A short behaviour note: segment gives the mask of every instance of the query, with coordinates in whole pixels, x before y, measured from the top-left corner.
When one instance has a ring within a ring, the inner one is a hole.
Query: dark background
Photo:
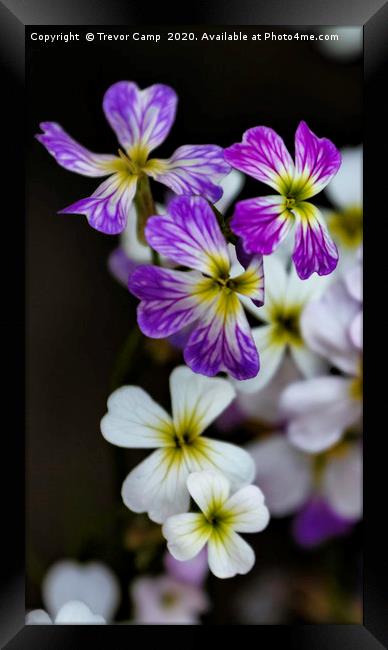
[[[60,168],[33,136],[42,120],[58,121],[73,137],[95,152],[116,153],[118,143],[103,115],[101,104],[104,92],[112,83],[124,79],[136,81],[141,88],[157,82],[171,84],[179,95],[177,118],[168,140],[154,153],[158,157],[168,156],[181,144],[212,143],[227,146],[240,140],[243,130],[261,124],[271,126],[283,136],[292,153],[294,132],[299,121],[304,118],[315,133],[332,139],[338,147],[362,142],[362,60],[346,64],[323,56],[314,43],[297,41],[275,42],[170,42],[164,39],[159,43],[31,43],[27,37],[28,122],[27,195],[27,377],[26,492],[27,608],[40,606],[39,582],[50,564],[59,558],[96,556],[113,564],[114,529],[102,524],[120,499],[118,487],[135,460],[135,454],[120,454],[125,460],[122,477],[117,477],[117,455],[98,430],[110,389],[110,378],[115,359],[133,323],[134,304],[129,295],[107,272],[106,259],[118,240],[93,231],[83,216],[56,215],[57,211],[93,191],[100,180],[84,178]],[[286,538],[287,522],[272,521],[267,538],[256,541],[257,565],[276,566],[283,562],[320,568],[331,565],[332,546],[306,554],[298,551]],[[212,622],[221,622],[233,616],[233,592],[241,579],[211,582],[210,588],[216,604]],[[342,542],[337,573],[350,583],[360,563],[358,534]],[[241,197],[260,195],[257,182],[247,180]],[[87,538],[100,533],[108,541],[97,548],[84,544]],[[41,32],[82,32],[81,27],[29,29]],[[139,383],[147,384],[150,367],[138,367]],[[240,29],[246,33],[288,30],[261,27]],[[154,380],[154,397],[166,390]],[[110,31],[107,26],[86,31]],[[156,198],[163,198],[157,185]],[[147,28],[146,32],[168,30]],[[297,30],[306,34],[307,27]]]

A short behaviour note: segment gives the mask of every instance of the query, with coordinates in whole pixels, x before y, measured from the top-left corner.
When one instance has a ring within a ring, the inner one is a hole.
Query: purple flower
[[[167,572],[170,576],[182,583],[189,584],[199,587],[201,587],[205,581],[209,572],[207,551],[204,547],[194,558],[184,561],[177,560],[167,550],[164,556],[164,565]]]
[[[194,270],[184,271],[148,265],[139,266],[131,275],[129,281],[129,290],[141,300],[138,310],[138,324],[143,333],[152,338],[165,338],[191,324],[196,323],[184,350],[185,363],[195,372],[210,376],[224,370],[239,380],[253,377],[259,372],[259,359],[250,328],[238,295],[249,297],[257,304],[263,304],[264,294],[262,256],[251,256],[244,272],[236,277],[230,278],[231,263],[228,252],[228,247],[211,207],[204,198],[194,197],[178,197],[171,201],[166,215],[150,217],[147,222],[145,233],[149,246],[178,265]]]
[[[137,182],[141,176],[147,175],[169,187],[177,194],[200,194],[215,203],[223,194],[218,182],[231,170],[224,159],[222,147],[214,145],[187,145],[179,147],[169,159],[148,159],[149,153],[165,140],[174,122],[177,100],[175,92],[168,86],[156,84],[141,91],[134,82],[121,81],[112,85],[105,94],[103,101],[103,110],[120,143],[119,156],[92,153],[69,136],[58,123],[44,122],[40,125],[43,133],[36,136],[60,165],[69,170],[90,177],[108,177],[90,197],[82,199],[65,208],[62,213],[85,214],[92,227],[107,234],[117,234],[123,231],[127,223],[128,213],[136,192]]]
[[[225,158],[234,167],[275,189],[280,194],[244,200],[237,203],[231,223],[232,230],[242,238],[245,249],[250,253],[271,254],[295,225],[295,245],[292,258],[300,278],[305,279],[315,272],[321,275],[327,275],[335,269],[338,261],[337,249],[329,234],[325,221],[317,207],[306,200],[320,192],[337,172],[341,163],[341,157],[339,152],[331,141],[325,138],[318,138],[302,120],[297,129],[295,139],[295,163],[292,159],[283,141],[272,129],[260,126],[250,129],[244,133],[242,142],[233,145],[225,150]]]
[[[350,531],[355,523],[355,520],[345,518],[337,514],[329,505],[325,500],[319,497],[315,497],[309,501],[294,519],[292,528],[294,540],[301,546],[307,548],[316,546],[334,537],[345,535]]]

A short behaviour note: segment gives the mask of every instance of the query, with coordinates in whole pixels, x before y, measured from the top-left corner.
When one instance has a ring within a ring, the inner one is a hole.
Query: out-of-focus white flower
[[[209,607],[209,601],[205,592],[196,586],[183,583],[167,575],[163,575],[155,578],[146,576],[138,578],[131,584],[130,591],[134,606],[134,622],[138,624],[198,624],[200,615],[207,611]]]
[[[363,292],[362,261],[362,249],[361,246],[357,253],[355,264],[345,273],[344,278],[345,284],[349,293],[359,306],[359,311],[353,319],[349,328],[349,334],[353,343],[358,349],[362,350],[362,329],[363,321],[362,314]]]
[[[120,596],[120,590],[118,580],[112,571],[105,565],[99,562],[91,562],[84,564],[69,559],[65,559],[54,564],[46,574],[42,584],[42,593],[43,601],[51,617],[55,619],[63,606],[70,601],[81,601],[93,612],[108,621],[112,620],[119,604]]]
[[[342,164],[338,172],[331,182],[325,189],[326,194],[333,205],[335,209],[321,209],[327,221],[330,232],[339,249],[339,262],[333,277],[337,277],[356,263],[359,248],[362,241],[363,223],[363,148],[360,144],[356,147],[346,147],[341,151],[342,159]]]
[[[139,241],[137,234],[137,219],[136,210],[133,203],[129,211],[126,227],[120,236],[120,246],[112,252],[108,261],[108,265],[111,272],[118,281],[126,286],[129,274],[137,265],[151,263],[152,259],[151,250],[149,246]],[[240,192],[243,186],[245,178],[243,174],[237,170],[233,170],[219,183],[223,190],[223,196],[214,206],[223,214]],[[158,214],[165,214],[166,210],[165,206],[161,204],[156,204],[156,209]],[[163,260],[163,266],[168,265],[167,260]]]
[[[256,467],[256,483],[263,492],[271,515],[279,517],[289,515],[299,510],[313,494],[322,496],[336,514],[346,519],[359,519],[362,514],[362,454],[360,445],[356,442],[342,443],[336,448],[318,456],[305,453],[294,447],[283,434],[278,433],[247,446],[255,461]]]
[[[200,509],[201,513],[186,513],[169,517],[163,526],[163,534],[167,540],[168,551],[178,560],[186,561],[196,556],[207,543],[209,567],[213,574],[220,578],[228,578],[240,574],[247,574],[252,568],[255,561],[254,551],[242,538],[238,533],[261,532],[269,523],[269,512],[264,503],[264,496],[257,486],[250,485],[242,488],[230,496],[230,483],[222,474],[204,471],[191,473],[187,480],[187,484],[190,494]]]
[[[122,497],[127,507],[135,512],[148,512],[150,519],[161,524],[170,515],[185,512],[189,509],[190,497],[186,484],[189,473],[203,469],[215,469],[227,475],[235,489],[251,482],[254,471],[254,464],[248,453],[235,445],[201,436],[202,432],[213,422],[235,397],[235,390],[227,380],[219,378],[210,378],[193,372],[186,365],[174,369],[170,377],[170,388],[173,418],[163,409],[141,388],[134,386],[125,386],[115,391],[108,400],[108,412],[101,421],[101,431],[106,440],[118,446],[132,448],[152,448],[157,449],[130,473],[123,484]]]
[[[302,376],[291,356],[285,355],[283,360],[272,378],[262,389],[252,393],[243,392],[238,391],[236,401],[242,422],[246,417],[254,419],[272,426],[276,425],[281,423],[281,415],[279,409],[280,398],[284,390],[289,384],[300,380]]]
[[[259,320],[263,322],[262,326],[251,330],[260,355],[260,372],[254,378],[234,383],[239,391],[252,393],[260,390],[267,384],[277,371],[286,355],[291,355],[297,367],[304,376],[310,377],[323,373],[325,366],[324,360],[307,346],[300,329],[300,320],[303,312],[309,302],[321,295],[329,280],[315,274],[306,280],[300,280],[293,266],[287,274],[284,263],[278,256],[264,256],[265,298],[265,304],[261,307],[257,307],[250,301],[243,301],[246,308]]]
[[[53,620],[45,610],[34,610],[28,613],[26,617],[26,625],[66,624],[72,625],[77,624],[87,624],[92,625],[105,624],[106,622],[102,616],[93,613],[85,603],[76,600],[68,602],[61,607]]]
[[[323,40],[317,40],[316,44],[318,48],[324,55],[341,62],[348,62],[361,56],[363,49],[363,34],[362,27],[338,26],[332,27],[321,27],[318,32],[324,37]],[[338,40],[333,39],[333,35],[338,35]]]
[[[362,384],[360,350],[353,344],[349,331],[353,319],[359,312],[359,305],[349,294],[343,280],[341,278],[331,285],[320,300],[310,304],[303,313],[301,320],[301,327],[304,338],[312,349],[328,359],[335,367],[343,372],[346,376],[334,375],[314,378],[292,384],[285,389],[280,400],[280,409],[287,422],[287,433],[293,444],[305,451],[315,453],[326,449],[337,442],[348,427],[356,425],[360,420],[362,409]]]

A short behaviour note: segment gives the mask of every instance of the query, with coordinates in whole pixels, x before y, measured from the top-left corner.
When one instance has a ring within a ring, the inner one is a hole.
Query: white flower
[[[213,574],[220,578],[228,578],[240,574],[247,574],[252,568],[255,561],[254,551],[237,533],[261,532],[269,523],[269,512],[264,503],[264,496],[257,486],[250,485],[242,488],[230,496],[230,484],[226,477],[216,472],[203,471],[191,473],[187,480],[188,490],[201,511],[200,513],[188,513],[172,516],[164,523],[162,531],[167,541],[168,550],[178,560],[185,561],[197,555],[207,543],[208,549],[208,557],[209,567]]]
[[[202,432],[225,410],[235,396],[235,391],[228,381],[220,378],[211,378],[192,372],[186,365],[173,369],[170,378],[170,388],[173,418],[163,409],[141,388],[127,385],[115,391],[108,400],[108,412],[101,421],[101,431],[106,440],[118,446],[132,448],[153,448],[157,450],[130,472],[123,485],[122,496],[127,507],[135,512],[148,512],[150,518],[159,524],[171,515],[189,510],[190,497],[186,484],[188,473],[203,469],[218,469],[229,478],[234,488],[250,483],[254,472],[254,463],[248,453],[235,445],[201,436]]]
[[[328,280],[315,274],[307,280],[301,280],[297,275],[293,266],[287,274],[284,263],[278,256],[264,256],[265,298],[265,305],[259,308],[253,305],[252,301],[244,301],[247,310],[263,322],[262,326],[251,330],[260,355],[260,371],[256,377],[235,384],[238,390],[251,393],[261,390],[275,374],[285,356],[290,354],[297,367],[303,375],[309,377],[322,373],[325,366],[322,358],[308,348],[300,330],[300,321],[303,311],[308,303],[319,296],[327,285]]]
[[[347,147],[341,150],[342,163],[338,172],[325,189],[326,194],[334,206],[334,210],[322,209],[326,218],[330,232],[339,248],[339,263],[334,273],[336,277],[340,275],[354,263],[357,252],[362,241],[363,207],[363,198],[362,194],[363,184],[362,178],[363,152],[362,145],[355,147]]]
[[[326,449],[337,442],[348,427],[357,425],[361,416],[362,408],[362,388],[360,350],[353,344],[349,331],[350,325],[359,311],[359,304],[351,298],[342,279],[331,285],[320,300],[310,304],[303,314],[301,321],[301,326],[304,338],[315,351],[328,359],[335,367],[343,372],[346,376],[330,375],[297,382],[287,387],[283,393],[280,402],[281,412],[288,421],[287,432],[291,442],[303,450],[313,453]]]
[[[29,625],[64,624],[87,624],[91,625],[104,624],[106,623],[105,619],[101,616],[93,613],[85,603],[74,600],[63,605],[58,612],[54,620],[53,621],[45,610],[34,610],[28,613],[26,617],[26,624]]]
[[[130,591],[134,606],[134,622],[138,624],[198,624],[200,615],[209,609],[209,601],[204,591],[193,585],[184,584],[169,576],[163,575],[155,578],[146,576],[137,579],[132,583]]]
[[[360,445],[354,442],[342,443],[325,454],[315,456],[305,453],[294,447],[284,435],[278,433],[248,446],[249,450],[255,460],[256,468],[256,483],[263,491],[271,515],[280,517],[295,513],[313,494],[322,496],[337,515],[350,519],[360,518],[362,513],[362,454]]]
[[[100,562],[91,562],[84,564],[68,559],[57,562],[51,566],[42,583],[42,597],[47,610],[54,620],[60,609],[70,601],[81,601],[93,612],[108,621],[112,620],[119,604],[120,598],[120,590],[117,578],[109,568]]]

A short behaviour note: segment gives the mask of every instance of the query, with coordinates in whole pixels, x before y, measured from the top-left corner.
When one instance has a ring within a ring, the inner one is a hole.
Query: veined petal
[[[134,82],[122,81],[114,84],[105,93],[103,101],[103,110],[110,125],[116,134],[119,142],[126,150],[131,158],[141,157],[144,163],[150,152],[165,140],[174,122],[177,102],[177,96],[173,89],[166,85],[155,84],[141,91]]]
[[[214,529],[208,543],[208,552],[209,568],[215,576],[222,579],[233,577],[238,574],[246,575],[252,568],[255,561],[255,555],[253,549],[236,533],[232,529],[223,530]]]
[[[250,444],[247,448],[254,458],[256,469],[255,483],[259,486],[265,495],[266,503],[272,515],[281,517],[294,513],[306,502],[313,488],[312,461],[308,455],[295,448],[283,434],[274,434],[269,437]]]
[[[253,480],[255,469],[253,460],[249,453],[240,447],[233,444],[217,440],[210,439],[206,437],[200,437],[193,444],[184,447],[184,453],[187,465],[189,468],[190,472],[207,471],[218,472],[224,475],[230,483],[232,490],[237,490],[242,486],[248,484]]]
[[[255,393],[263,389],[268,383],[274,375],[282,362],[287,346],[276,338],[276,327],[271,324],[252,329],[252,334],[255,345],[260,355],[260,371],[255,377],[238,382],[237,389],[244,393]]]
[[[205,516],[211,511],[221,508],[228,498],[230,490],[230,484],[226,477],[221,473],[212,471],[191,472],[187,479],[187,487],[190,494]]]
[[[264,304],[264,279],[263,258],[261,254],[257,255],[244,254],[244,263],[240,252],[239,258],[246,270],[241,274],[232,278],[231,284],[236,292],[243,296],[249,297],[254,305],[259,308]]]
[[[202,309],[200,300],[197,294],[201,276],[194,272],[186,272],[167,269],[150,265],[143,265],[136,268],[130,276],[128,285],[131,292],[142,301],[138,307],[137,315],[139,326],[143,333],[153,338],[163,338],[173,334],[191,323],[199,317]]]
[[[108,400],[108,411],[101,421],[101,430],[103,437],[111,443],[121,447],[134,448],[159,448],[173,445],[173,427],[171,418],[142,388],[135,386],[123,386],[112,393]]]
[[[304,121],[301,121],[297,129],[295,137],[295,177],[292,191],[297,192],[299,200],[304,200],[313,196],[322,190],[330,181],[337,172],[341,164],[341,154],[332,142],[326,138],[319,138],[312,132]]]
[[[271,254],[277,247],[290,231],[295,220],[293,215],[286,207],[284,197],[275,195],[271,196],[259,197],[238,202],[235,207],[235,211],[230,223],[232,231],[242,239],[245,248],[248,253],[254,253]]]
[[[223,148],[215,145],[186,145],[178,148],[169,159],[151,159],[147,168],[147,172],[151,177],[167,186],[179,195],[201,195],[215,204],[222,196],[223,191],[220,185],[220,180],[230,172],[230,167],[224,158]]]
[[[122,232],[126,225],[130,207],[136,191],[137,179],[135,176],[125,176],[119,173],[115,173],[104,181],[90,197],[78,201],[59,212],[62,214],[82,214],[86,216],[90,225],[97,230],[110,235],[118,234]]]
[[[165,521],[162,530],[164,536],[167,540],[167,547],[172,556],[178,560],[183,561],[189,560],[198,555],[208,540],[211,530],[210,526],[206,525],[206,521],[201,513],[185,513],[170,517]]]
[[[203,272],[214,277],[224,277],[228,274],[230,267],[227,245],[213,212],[206,200],[198,196],[184,196],[173,199],[168,206],[168,215],[151,217],[147,222],[145,232],[148,243],[161,254],[177,263]]]
[[[235,390],[227,380],[219,378],[211,378],[195,373],[186,366],[181,366],[174,369],[170,376],[170,388],[174,425],[176,433],[186,434],[192,440],[202,433],[227,407],[235,397]]]
[[[76,141],[58,124],[53,122],[41,122],[40,127],[44,133],[36,135],[36,139],[45,146],[48,151],[62,167],[71,171],[90,177],[99,177],[111,174],[114,170],[112,166],[117,159],[115,156],[104,154],[98,154],[91,152]]]
[[[288,419],[287,432],[289,438],[294,445],[309,453],[316,453],[328,448],[339,441],[345,429],[352,425],[356,424],[361,415],[361,401],[354,398],[352,394],[352,381],[342,377],[332,376],[325,376],[294,383],[286,388],[282,396],[280,405],[283,415]]]
[[[147,458],[131,471],[125,480],[122,487],[122,497],[125,504],[130,510],[139,513],[147,512],[150,519],[157,523],[162,523],[169,517],[178,513],[186,512],[189,508],[190,499],[186,485],[188,470],[180,448],[173,447],[156,450]]]
[[[264,502],[264,495],[258,487],[253,485],[249,485],[240,489],[227,500],[224,507],[228,514],[228,522],[236,532],[248,533],[251,532],[260,532],[268,525],[269,519],[269,512]]]
[[[264,256],[263,265],[264,263],[265,295],[265,304],[259,308],[249,301],[243,301],[245,308],[261,322],[273,323],[273,315],[276,310],[282,309],[282,306],[287,304],[288,283],[289,277],[286,271],[285,261],[275,255]],[[300,279],[298,283],[302,284]]]
[[[221,289],[209,303],[207,310],[203,312],[200,322],[194,328],[184,352],[185,362],[195,371],[212,377],[221,371],[226,371],[239,380],[256,376],[260,367],[258,353],[252,337],[250,327],[241,304],[236,294],[232,290],[228,293]]]
[[[283,141],[273,129],[259,125],[244,132],[242,142],[233,145],[225,150],[225,158],[233,167],[270,186],[282,194],[286,193],[288,188],[291,184],[294,172],[294,165],[291,157]]]
[[[295,246],[292,258],[294,262],[298,274],[301,279],[309,278],[311,274],[315,272],[319,275],[328,275],[336,268],[338,261],[338,253],[337,248],[330,236],[325,222],[319,210],[313,204],[306,202],[302,202],[292,209],[297,221],[295,233]]]

